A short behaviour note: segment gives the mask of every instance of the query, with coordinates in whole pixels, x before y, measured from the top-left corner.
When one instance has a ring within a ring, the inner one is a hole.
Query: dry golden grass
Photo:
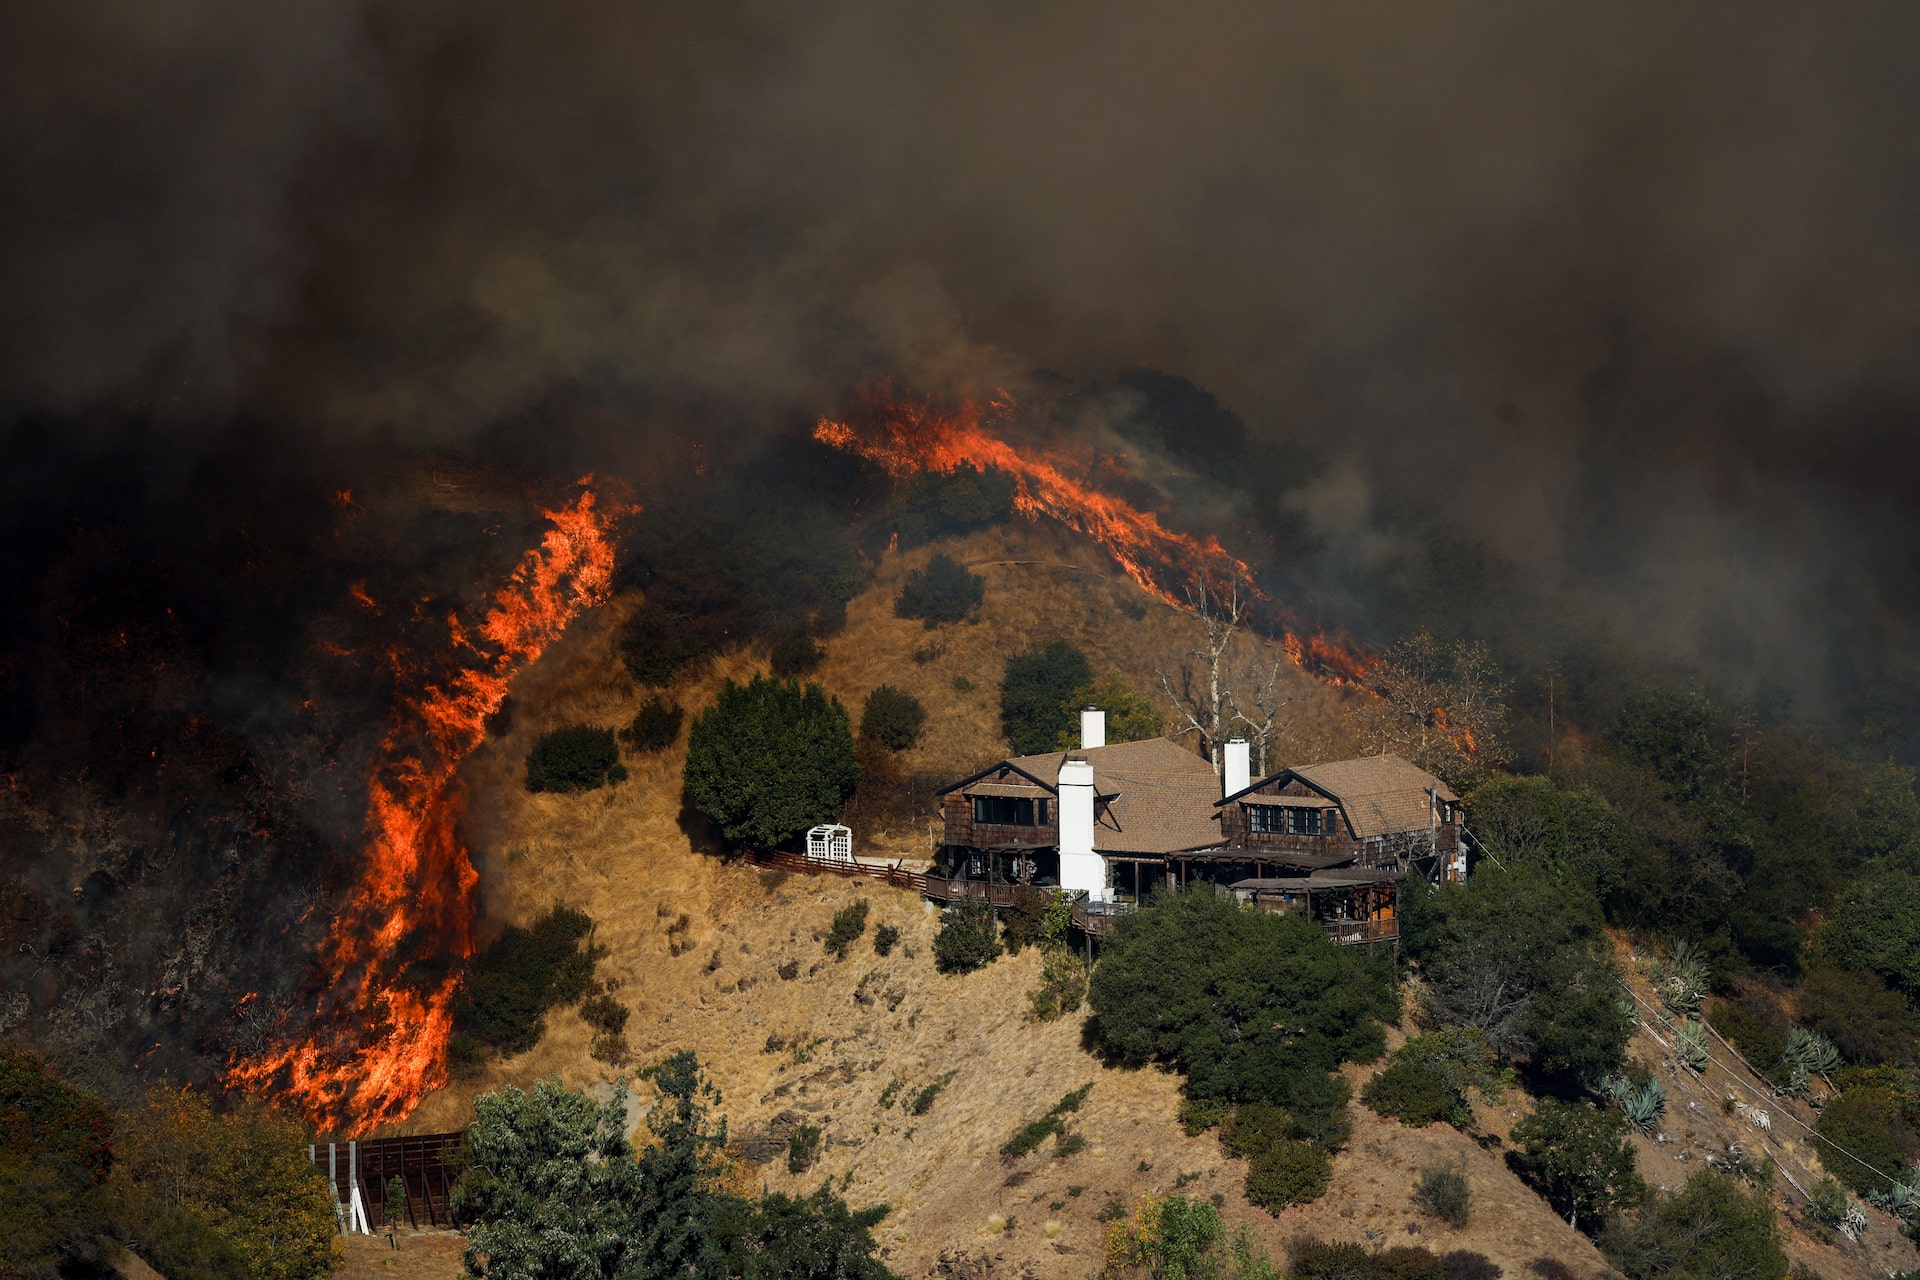
[[[613,651],[623,604],[586,618],[516,685],[514,723],[470,761],[468,823],[491,920],[524,922],[559,901],[587,910],[608,953],[601,970],[635,1012],[627,1034],[640,1061],[692,1048],[721,1090],[735,1137],[752,1135],[789,1109],[826,1130],[820,1165],[794,1177],[781,1158],[755,1171],[767,1186],[802,1192],[829,1178],[856,1204],[884,1201],[894,1208],[877,1233],[895,1270],[920,1277],[944,1250],[986,1253],[1041,1276],[1088,1275],[1099,1267],[1102,1206],[1155,1188],[1221,1196],[1231,1222],[1248,1222],[1274,1251],[1301,1229],[1341,1238],[1427,1239],[1407,1199],[1420,1162],[1466,1156],[1482,1211],[1463,1232],[1439,1231],[1435,1243],[1484,1251],[1515,1275],[1535,1256],[1563,1258],[1583,1277],[1600,1273],[1599,1256],[1486,1152],[1450,1129],[1409,1132],[1356,1108],[1356,1143],[1335,1162],[1335,1188],[1321,1203],[1272,1217],[1243,1202],[1240,1165],[1222,1159],[1214,1137],[1187,1138],[1175,1121],[1178,1078],[1156,1070],[1106,1069],[1082,1047],[1082,1017],[1037,1025],[1024,1014],[1040,961],[1032,950],[962,978],[938,975],[929,956],[936,916],[914,895],[870,882],[766,873],[701,852],[682,825],[679,775],[685,746],[628,762],[633,776],[617,788],[572,796],[528,794],[521,784],[524,757],[537,734],[566,723],[623,724],[640,704]],[[980,621],[932,631],[890,613],[899,578],[932,553],[887,557],[829,649],[820,677],[855,711],[872,686],[889,682],[923,699],[930,721],[906,768],[960,773],[1000,757],[996,689],[1005,653],[1060,637],[1086,648],[1097,671],[1115,669],[1143,689],[1194,640],[1193,621],[1157,603],[1133,621],[1119,607],[1142,596],[1086,548],[1048,530],[1015,525],[946,549],[979,565],[990,585]],[[591,1031],[569,1010],[556,1012],[539,1047],[430,1097],[406,1128],[426,1132],[465,1124],[478,1091],[552,1075],[580,1087],[617,1074],[586,1054]],[[1048,1146],[1008,1166],[999,1145],[1079,1084],[1095,1085],[1074,1126],[1088,1147],[1062,1160]],[[840,963],[818,941],[835,911],[858,896],[871,901],[870,931]],[[1337,740],[1347,695],[1302,680],[1302,727]],[[756,654],[725,658],[674,694],[690,713],[709,701],[720,680],[755,670]],[[904,1100],[948,1072],[953,1078],[924,1116],[905,1115]],[[906,856],[925,852],[925,831],[884,832],[879,845]],[[871,929],[886,922],[902,929],[902,943],[888,959],[871,952]],[[667,929],[684,912],[691,947],[675,955]],[[971,694],[954,690],[957,675],[975,683]]]

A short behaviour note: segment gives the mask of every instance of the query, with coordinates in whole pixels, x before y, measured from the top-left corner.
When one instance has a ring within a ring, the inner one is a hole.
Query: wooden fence
[[[465,1133],[455,1132],[310,1145],[310,1160],[331,1179],[343,1230],[377,1233],[385,1227],[388,1187],[397,1178],[405,1191],[405,1203],[398,1207],[397,1217],[410,1228],[457,1226],[450,1202],[452,1187],[459,1177],[458,1155]]]

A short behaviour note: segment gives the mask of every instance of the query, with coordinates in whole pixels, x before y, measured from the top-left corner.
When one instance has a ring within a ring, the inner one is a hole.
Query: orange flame
[[[501,706],[513,675],[538,658],[580,612],[605,600],[613,588],[613,524],[635,508],[614,504],[601,509],[586,477],[574,502],[544,514],[553,525],[538,548],[528,550],[475,628],[449,616],[454,673],[442,681],[422,681],[417,694],[402,699],[369,778],[367,866],[320,952],[320,968],[330,980],[303,1040],[229,1065],[228,1085],[283,1095],[328,1130],[358,1134],[403,1119],[444,1080],[458,972],[409,982],[407,966],[435,954],[463,960],[471,955],[476,874],[457,830],[466,797],[458,776],[459,764],[484,741],[486,720]],[[391,657],[402,673],[413,668],[407,654]]]
[[[964,465],[1003,472],[1015,481],[1014,508],[1031,519],[1045,515],[1095,540],[1143,590],[1175,608],[1191,608],[1190,601],[1175,593],[1174,584],[1204,583],[1209,590],[1235,589],[1264,606],[1270,632],[1277,632],[1290,659],[1302,669],[1337,684],[1362,686],[1378,659],[1337,636],[1321,633],[1303,636],[1255,584],[1251,568],[1212,537],[1199,538],[1164,527],[1157,515],[1070,477],[1065,460],[1013,446],[988,427],[1011,417],[1018,407],[1004,390],[988,404],[964,400],[954,409],[893,397],[881,386],[862,390],[868,424],[863,431],[836,419],[820,418],[813,434],[818,441],[869,460],[895,479],[924,471],[949,473]]]

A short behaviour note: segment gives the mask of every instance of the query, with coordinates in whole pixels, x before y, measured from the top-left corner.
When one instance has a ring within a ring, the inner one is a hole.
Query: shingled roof
[[[1222,840],[1213,806],[1220,786],[1210,764],[1165,737],[1073,751],[1093,765],[1097,806],[1094,849],[1102,854],[1155,856],[1217,846]],[[1017,757],[1005,762],[1030,775],[1055,780],[1067,751]]]
[[[1423,829],[1431,823],[1430,792],[1436,791],[1440,801],[1454,802],[1459,799],[1444,782],[1398,756],[1380,755],[1287,769],[1252,784],[1247,790],[1224,798],[1219,804],[1246,797],[1263,788],[1297,778],[1316,791],[1339,802],[1355,835],[1363,838]]]

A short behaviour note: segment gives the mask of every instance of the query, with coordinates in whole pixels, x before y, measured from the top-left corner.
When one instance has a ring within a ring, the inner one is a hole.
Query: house
[[[1396,939],[1399,883],[1411,874],[1431,880],[1464,878],[1461,802],[1443,781],[1390,754],[1295,767],[1256,781],[1250,777],[1248,744],[1235,739],[1223,749],[1221,775],[1193,753],[1167,739],[1106,745],[1103,712],[1083,711],[1081,749],[1007,758],[941,791],[943,826],[933,896],[1010,901],[1016,884],[1059,887],[1084,902],[1075,919],[1093,930],[1154,888],[1207,884],[1266,910],[1305,912],[1344,942]]]

